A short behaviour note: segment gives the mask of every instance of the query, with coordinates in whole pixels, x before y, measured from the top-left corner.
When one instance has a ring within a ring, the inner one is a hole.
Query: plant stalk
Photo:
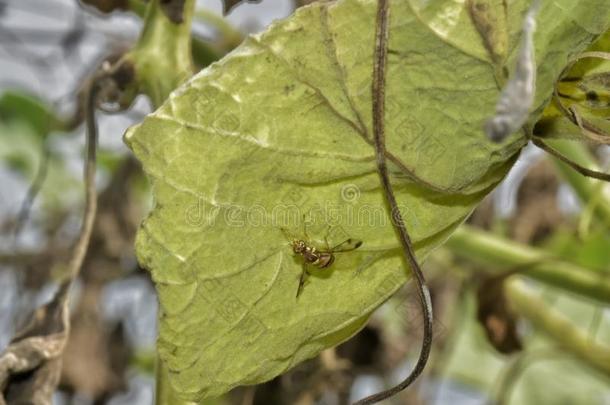
[[[610,375],[610,346],[603,345],[592,340],[585,331],[577,326],[561,313],[547,304],[534,289],[528,287],[522,276],[514,276],[507,280],[505,287],[505,292],[511,308],[529,320],[537,328],[544,331],[567,351],[575,355],[577,359],[582,359],[599,370]]]
[[[488,266],[483,269],[493,274],[499,274],[505,271],[518,269],[523,274],[537,280],[562,289],[568,292],[578,294],[605,304],[610,304],[610,276],[606,273],[597,272],[556,258],[542,250],[517,243],[463,224],[454,233],[445,245],[456,255]]]

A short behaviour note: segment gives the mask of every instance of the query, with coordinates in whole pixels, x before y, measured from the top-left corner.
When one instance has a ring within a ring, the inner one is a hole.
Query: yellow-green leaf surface
[[[196,401],[225,392],[235,386],[265,381],[347,338],[363,326],[368,316],[408,279],[376,173],[371,124],[371,82],[376,2],[368,0],[342,0],[303,7],[288,19],[274,23],[266,32],[252,37],[224,59],[201,72],[174,93],[160,109],[126,134],[126,140],[142,163],[153,185],[155,206],[138,233],[137,252],[142,265],[150,270],[157,287],[161,307],[158,351],[169,372],[171,385],[183,398]],[[522,18],[530,2],[517,0],[498,11],[496,1],[397,0],[391,2],[391,27],[386,98],[386,118],[388,157],[399,204],[420,259],[445,240],[477,204],[506,174],[526,140],[517,133],[500,145],[489,142],[481,128],[493,111],[504,78],[502,69],[514,66]],[[545,0],[537,22],[536,47],[539,69],[535,109],[540,112],[551,95],[553,82],[569,58],[606,30],[610,19],[606,0]],[[303,259],[293,255],[284,231],[303,237],[303,214],[309,220],[308,239],[323,249],[326,233],[332,246],[351,236],[364,242],[358,250],[338,254],[331,268],[314,271],[299,298],[295,298]]]

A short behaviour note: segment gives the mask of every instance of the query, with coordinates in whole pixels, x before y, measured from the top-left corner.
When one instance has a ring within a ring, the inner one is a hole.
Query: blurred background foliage
[[[552,274],[554,268],[568,269],[577,277],[598,277],[601,286],[610,282],[610,191],[604,183],[582,177],[533,147],[527,147],[505,182],[476,209],[466,225],[425,263],[436,315],[433,355],[425,373],[416,385],[387,403],[404,404],[610,404],[610,298],[582,292],[565,283],[544,282],[542,274]],[[82,172],[83,134],[82,89],[101,58],[133,48],[139,34],[146,4],[137,0],[0,0],[0,329],[0,349],[37,306],[48,301],[54,292],[57,269],[65,260],[77,234],[82,206]],[[152,108],[147,98],[138,97],[127,112],[98,114],[100,137],[98,185],[99,209],[92,240],[72,301],[72,330],[64,358],[60,388],[53,401],[58,404],[149,404],[153,402],[157,298],[147,272],[139,268],[133,253],[134,232],[151,205],[148,185],[139,165],[120,140],[124,129],[140,120]],[[422,319],[411,282],[375,313],[368,326],[347,342],[263,385],[240,388],[208,404],[343,404],[396,382],[410,370],[419,349]],[[193,26],[193,60],[199,70],[236,47],[247,33],[260,31],[274,19],[284,17],[308,1],[265,0],[259,4],[239,4],[224,18],[220,0],[198,1]],[[560,98],[601,127],[610,124],[610,61],[587,59],[577,63],[569,73],[580,78],[559,83]],[[559,139],[555,145],[576,160],[590,167],[608,167],[608,147]],[[591,50],[610,51],[610,35],[604,36]],[[558,107],[550,105],[544,116],[556,116]],[[534,272],[545,261],[549,272]],[[506,283],[516,287],[506,293]]]

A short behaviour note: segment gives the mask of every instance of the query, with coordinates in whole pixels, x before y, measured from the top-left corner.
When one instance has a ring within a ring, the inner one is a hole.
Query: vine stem
[[[512,241],[475,228],[467,225],[463,225],[454,232],[445,245],[449,250],[457,256],[462,257],[483,265],[481,269],[489,274],[501,274],[507,268],[521,267],[520,273],[528,277],[571,293],[580,295],[604,304],[610,303],[610,278],[606,273],[588,269],[561,259],[548,252]]]
[[[70,289],[79,273],[86,255],[95,220],[97,208],[97,194],[95,186],[97,131],[95,120],[95,111],[102,78],[97,77],[90,82],[86,96],[86,159],[84,163],[85,206],[81,228],[67,267],[65,277],[60,284],[54,298],[48,303],[36,310],[29,323],[16,333],[8,346],[0,355],[0,404],[13,403],[47,403],[58,385],[61,368],[61,357],[65,349],[70,332],[70,316],[69,311]]]
[[[98,137],[97,128],[97,124],[95,118],[95,112],[98,94],[100,90],[100,85],[101,79],[97,78],[92,82],[88,93],[86,97],[87,101],[86,110],[86,157],[84,174],[85,190],[85,210],[83,216],[83,222],[81,232],[75,249],[75,253],[69,265],[69,274],[72,279],[76,277],[80,269],[88,247],[97,211],[97,192],[95,182],[97,141]]]
[[[581,359],[605,374],[610,374],[610,347],[591,339],[587,331],[580,328],[560,311],[549,306],[547,302],[540,297],[540,292],[528,284],[522,276],[515,276],[508,281],[504,289],[512,309],[529,320],[534,326],[543,331],[560,344],[564,352],[572,353],[576,358]]]
[[[424,334],[418,360],[410,374],[401,382],[393,387],[357,401],[354,405],[366,405],[373,404],[393,396],[406,388],[414,382],[424,369],[430,354],[433,332],[433,315],[430,294],[422,271],[416,258],[412,243],[397,204],[387,169],[384,126],[385,110],[385,79],[388,50],[389,24],[389,7],[388,0],[379,0],[377,10],[374,61],[372,87],[373,129],[377,168],[386,200],[390,208],[394,229],[399,236],[405,258],[410,267],[414,277],[423,314]]]
[[[564,163],[561,159],[555,160],[556,166],[561,176],[572,188],[583,204],[596,199],[595,210],[596,216],[608,226],[610,226],[610,197],[607,191],[602,190],[600,195],[599,187],[606,188],[607,186],[606,182],[589,178],[581,175],[576,171],[572,170],[572,166]],[[547,141],[553,148],[571,161],[592,170],[598,171],[600,169],[594,157],[584,144],[569,140],[557,139]]]
[[[81,228],[78,238],[67,266],[66,278],[61,284],[56,297],[62,304],[63,319],[66,341],[69,335],[71,323],[69,313],[70,290],[79,274],[87,252],[93,229],[97,212],[97,191],[95,182],[98,133],[95,112],[103,80],[107,77],[104,73],[97,73],[92,80],[86,93],[85,98],[86,152],[84,167],[85,205]]]

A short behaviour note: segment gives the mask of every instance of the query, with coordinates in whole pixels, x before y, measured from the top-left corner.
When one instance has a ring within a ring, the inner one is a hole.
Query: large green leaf
[[[193,400],[218,395],[235,386],[265,381],[355,334],[370,314],[407,280],[409,272],[403,264],[376,173],[371,127],[371,81],[376,2],[368,0],[342,0],[303,7],[288,19],[273,24],[265,33],[252,37],[224,59],[201,72],[174,93],[160,109],[126,134],[126,141],[143,164],[154,188],[155,207],[137,235],[138,260],[151,271],[159,294],[161,308],[158,350],[168,369],[172,386],[182,397]],[[387,142],[397,197],[420,259],[441,243],[510,169],[526,139],[517,134],[498,145],[486,140],[481,126],[493,112],[504,67],[513,67],[522,16],[529,2],[510,1],[506,16],[494,1],[392,1],[390,50],[387,83]],[[536,44],[539,67],[535,110],[539,112],[550,97],[553,82],[571,54],[582,49],[607,28],[610,17],[604,0],[547,0],[540,15]],[[338,243],[348,236],[364,241],[361,249],[341,254],[329,269],[315,272],[299,298],[295,298],[303,258],[294,257],[281,227],[302,235],[301,215],[311,218],[308,237],[321,247],[330,221],[330,244]]]

